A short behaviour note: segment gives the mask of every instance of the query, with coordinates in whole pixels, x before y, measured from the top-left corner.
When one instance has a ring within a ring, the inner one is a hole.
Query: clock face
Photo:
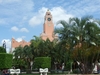
[[[50,26],[50,24],[47,25]]]
[[[51,21],[51,18],[48,18],[48,21]]]

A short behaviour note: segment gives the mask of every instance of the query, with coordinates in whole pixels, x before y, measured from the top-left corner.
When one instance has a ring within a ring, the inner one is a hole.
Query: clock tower
[[[44,19],[43,32],[41,35],[41,38],[44,40],[48,39],[47,38],[51,41],[55,40],[54,39],[54,34],[53,36],[54,30],[54,26],[51,13],[48,9],[45,15]]]

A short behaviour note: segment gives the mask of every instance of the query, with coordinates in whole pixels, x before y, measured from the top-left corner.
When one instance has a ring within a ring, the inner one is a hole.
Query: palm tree
[[[20,58],[18,57],[22,58],[23,56],[22,55],[23,51],[23,47],[19,46],[18,48],[17,46],[13,52],[15,58]]]
[[[27,68],[30,69],[31,69],[31,63],[33,59],[33,56],[30,46],[26,45],[25,47],[24,45],[23,51],[23,55],[25,60],[27,64]]]
[[[55,30],[55,34],[58,33],[59,35],[59,39],[60,47],[63,48],[60,50],[66,50],[64,52],[66,57],[67,56],[69,55],[70,56],[71,52],[69,51],[73,50],[74,47],[76,43],[75,44],[76,38],[74,36],[71,23],[69,22],[63,21],[65,20],[60,20],[60,22],[59,20],[57,24],[60,24],[58,23],[62,24],[63,27],[59,28],[56,28]],[[69,54],[67,55],[65,54]],[[63,47],[61,47],[61,46],[62,46]],[[68,53],[66,53],[66,52],[67,52]],[[69,58],[68,57],[68,59],[69,59]]]
[[[31,41],[31,42],[30,46],[32,50],[32,54],[34,55],[34,58],[38,56],[39,56],[39,44],[43,41],[40,37],[34,36],[34,37]]]
[[[82,17],[81,19],[77,18],[73,18],[69,19],[69,23],[66,22],[62,20],[58,22],[61,23],[63,26],[63,28],[56,29],[55,32],[58,33],[59,33],[59,38],[60,40],[66,48],[66,50],[78,50],[78,51],[85,47],[86,47],[85,50],[86,51],[90,48],[88,47],[94,46],[92,45],[97,46],[100,44],[99,36],[100,38],[100,28],[97,24],[97,21],[95,21],[90,17]],[[87,57],[84,62],[86,67],[87,65],[88,67],[88,61],[90,62],[87,58],[89,57]],[[82,59],[83,59],[82,56],[82,54],[80,57],[76,58],[78,61],[83,61],[79,59],[81,58]],[[84,44],[85,42],[87,46],[84,46]],[[92,20],[94,21],[91,21]]]
[[[21,70],[22,66],[25,66],[25,62],[23,58],[23,47],[19,46],[18,48],[17,46],[13,52],[14,56],[12,57],[14,57],[13,61],[13,65],[16,67],[20,68]]]
[[[95,40],[99,40],[100,35],[99,37],[100,30],[100,26],[99,28],[96,22],[97,21],[91,21],[92,18],[89,16],[90,17],[86,16],[88,17],[82,17],[81,19],[75,18],[70,19],[70,23],[72,24],[72,30],[74,31],[72,31],[75,37],[76,38],[78,39],[74,42],[77,42],[82,44],[82,42],[85,42],[83,41],[90,43],[88,44],[93,44],[94,41],[95,45],[97,41]]]

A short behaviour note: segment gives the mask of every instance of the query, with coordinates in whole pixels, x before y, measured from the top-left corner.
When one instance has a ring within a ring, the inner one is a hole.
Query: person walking
[[[61,68],[63,73],[64,71],[64,66],[65,68],[64,63],[62,63],[62,67]]]

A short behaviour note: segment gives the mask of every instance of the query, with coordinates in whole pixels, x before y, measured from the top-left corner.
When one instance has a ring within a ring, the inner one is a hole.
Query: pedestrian
[[[64,71],[64,63],[62,63],[62,69],[61,67],[63,73]]]
[[[98,63],[97,65],[97,71],[99,75],[100,73],[100,65]]]

